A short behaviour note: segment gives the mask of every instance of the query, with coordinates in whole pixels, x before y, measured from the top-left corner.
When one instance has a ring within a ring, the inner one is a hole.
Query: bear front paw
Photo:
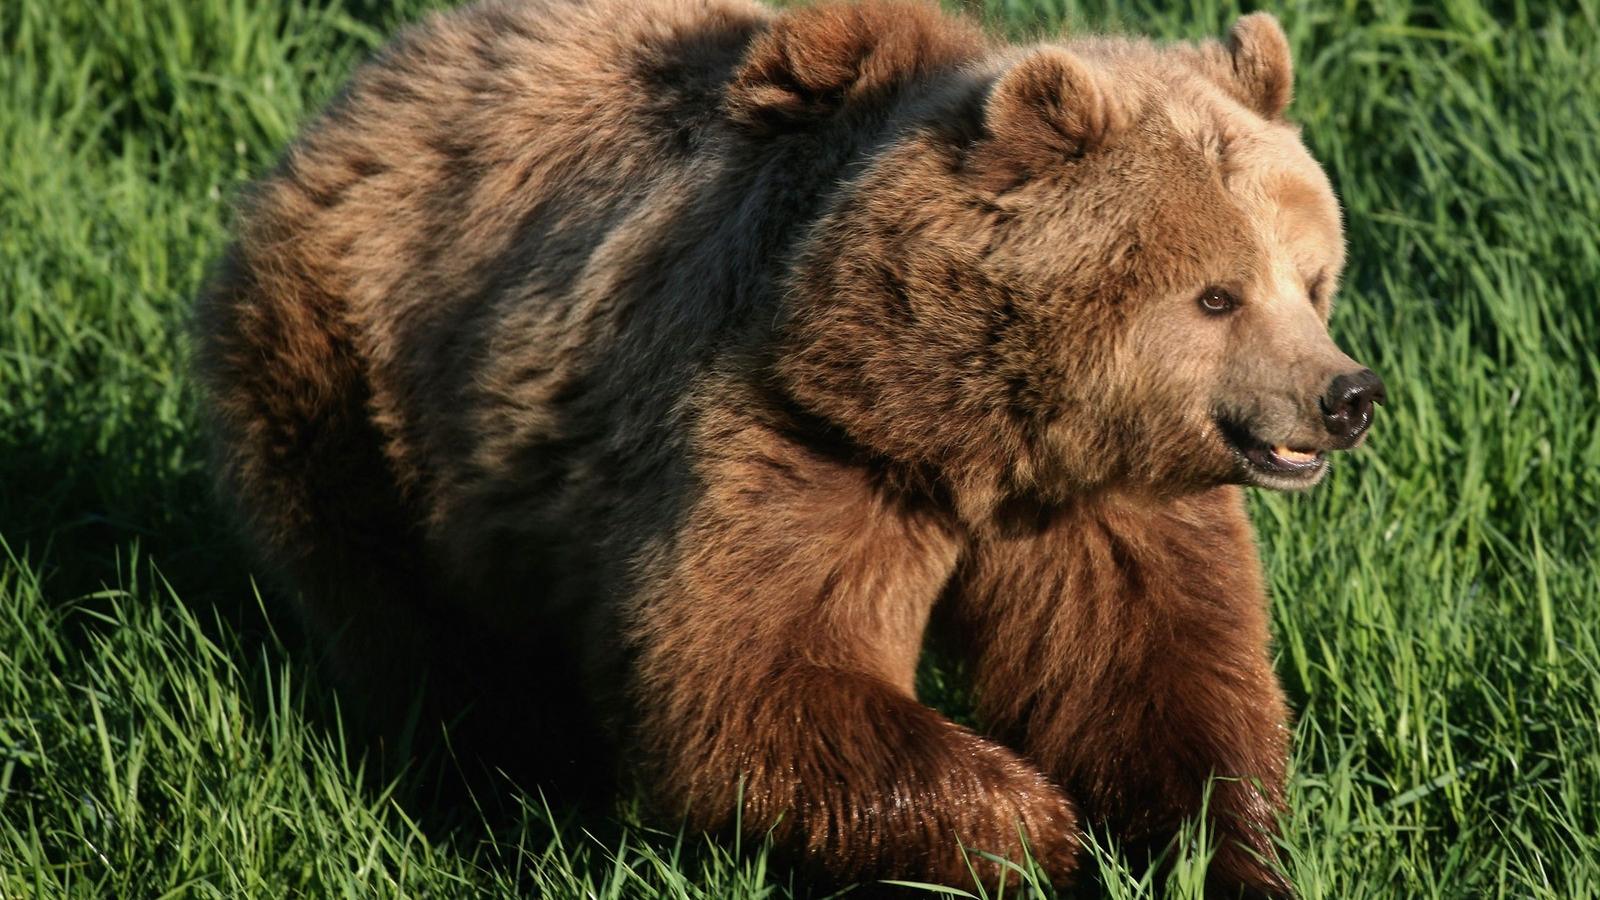
[[[989,885],[1018,878],[976,850],[1020,862],[1026,852],[1053,883],[1063,883],[1075,866],[1078,817],[1071,801],[1035,767],[1012,751],[968,731],[875,678],[829,670],[807,669],[773,681],[756,703],[696,707],[720,712],[716,721],[689,727],[660,722],[654,732],[664,737],[654,784],[669,789],[668,804],[687,812],[693,826],[724,831],[737,819],[748,837],[770,836],[778,853],[843,884],[893,879],[972,887],[974,872]],[[695,732],[714,738],[707,746],[683,738]]]

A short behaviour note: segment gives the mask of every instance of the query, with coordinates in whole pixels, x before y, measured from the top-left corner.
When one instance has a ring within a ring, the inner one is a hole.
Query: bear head
[[[856,141],[862,148],[789,264],[774,377],[796,402],[872,451],[990,497],[1029,494],[1057,500],[1109,486],[1173,493],[1231,483],[1286,489],[1310,486],[1325,474],[1327,453],[1359,444],[1383,395],[1382,382],[1333,343],[1326,328],[1345,259],[1340,210],[1327,178],[1284,117],[1293,84],[1288,41],[1275,19],[1260,13],[1238,19],[1225,41],[1169,45],[1129,39],[1093,38],[1021,48],[1000,47],[924,6],[883,4],[873,7],[827,7],[788,14],[751,54],[732,95],[743,120],[766,141]]]

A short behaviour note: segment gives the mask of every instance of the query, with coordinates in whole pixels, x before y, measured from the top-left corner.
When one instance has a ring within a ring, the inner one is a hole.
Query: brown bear
[[[968,881],[962,845],[1018,857],[1022,839],[1052,879],[1069,880],[1085,826],[1157,852],[1208,791],[1218,889],[1270,895],[1289,891],[1273,853],[1288,739],[1286,704],[1269,661],[1266,594],[1240,487],[1301,488],[1324,475],[1326,452],[1359,444],[1384,388],[1331,342],[1325,327],[1343,262],[1340,212],[1327,180],[1283,116],[1292,91],[1288,42],[1271,16],[1242,17],[1224,42],[1164,45],[1109,36],[1011,47],[931,5],[891,0],[775,12],[745,0],[489,0],[411,27],[367,66],[243,201],[236,240],[197,305],[197,360],[216,439],[218,478],[264,557],[287,577],[340,678],[379,707],[428,678],[464,681],[533,717],[555,696],[594,712],[607,739],[663,812],[712,830],[741,825],[831,877]],[[981,734],[917,702],[913,676],[931,625],[947,636],[971,674]],[[572,668],[564,681],[517,674],[552,661]]]

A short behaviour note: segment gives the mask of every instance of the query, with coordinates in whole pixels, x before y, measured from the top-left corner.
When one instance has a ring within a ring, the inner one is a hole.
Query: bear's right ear
[[[1258,12],[1240,17],[1231,28],[1226,43],[1208,42],[1199,48],[1200,63],[1212,80],[1223,87],[1237,100],[1263,117],[1274,120],[1282,117],[1292,99],[1293,77],[1290,44],[1278,20],[1270,13]]]
[[[751,46],[728,88],[725,103],[730,119],[750,129],[767,133],[792,130],[830,117],[850,105],[866,102],[928,71],[956,66],[981,54],[986,42],[981,33],[963,20],[944,15],[935,4],[911,0],[868,0],[858,3],[825,3],[782,13]]]
[[[1104,144],[1121,124],[1121,113],[1102,86],[1092,66],[1070,52],[1047,46],[1031,53],[1004,73],[994,84],[983,106],[983,126],[994,145],[1013,153],[1045,153],[1047,161],[1080,156]]]

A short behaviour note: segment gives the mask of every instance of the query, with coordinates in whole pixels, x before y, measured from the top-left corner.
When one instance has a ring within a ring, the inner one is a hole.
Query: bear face
[[[1113,483],[1171,493],[1235,482],[1282,489],[1310,486],[1326,472],[1326,452],[1359,444],[1382,393],[1381,382],[1337,348],[1325,327],[1345,257],[1339,209],[1328,180],[1282,116],[1291,86],[1287,41],[1271,17],[1250,15],[1237,24],[1227,43],[1162,47],[1143,42],[1101,39],[996,53],[907,98],[886,125],[895,135],[836,199],[796,259],[779,374],[799,400],[888,457],[940,470],[956,484],[989,497],[1030,492],[1054,499]]]

